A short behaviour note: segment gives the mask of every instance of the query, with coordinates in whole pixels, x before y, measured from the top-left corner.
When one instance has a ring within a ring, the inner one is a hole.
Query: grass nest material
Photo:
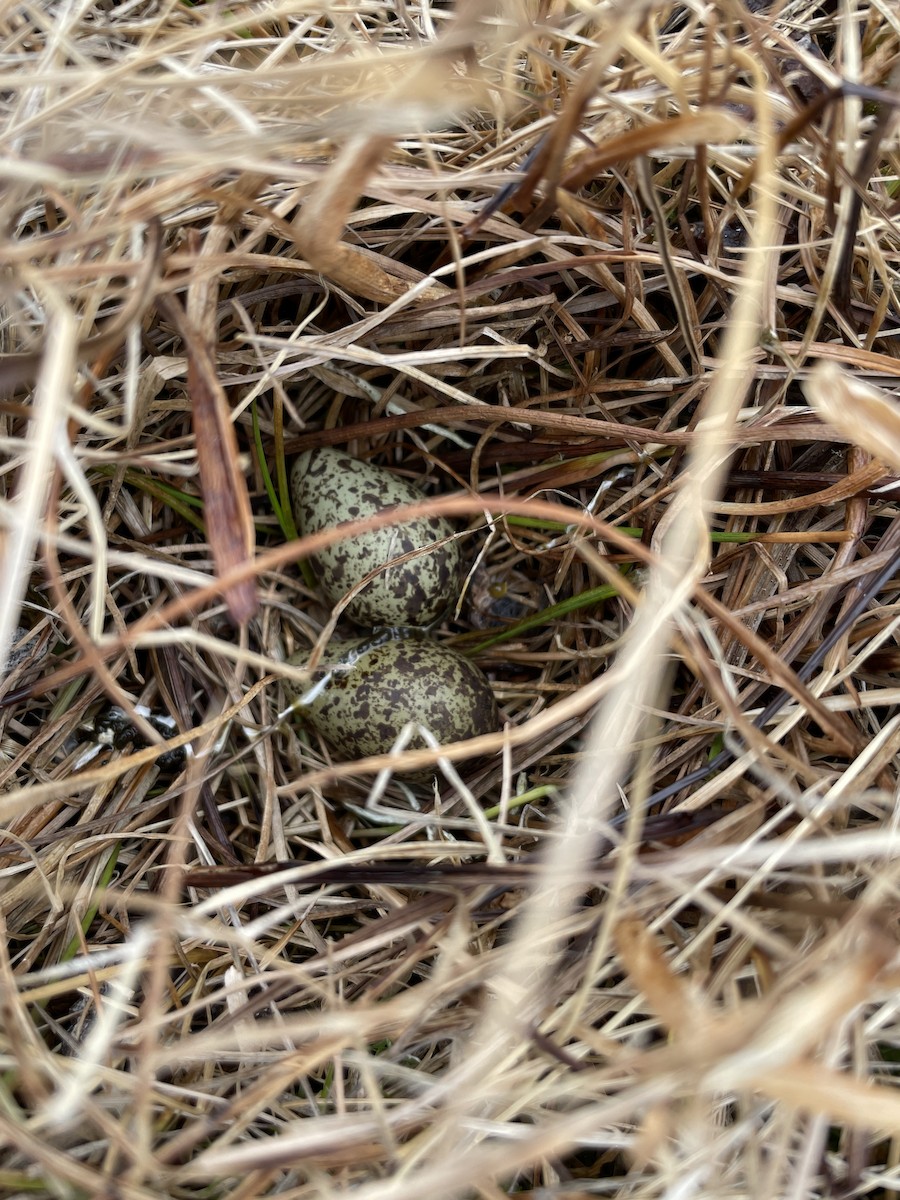
[[[900,24],[891,0],[541,3],[320,5],[162,2],[8,5],[2,13],[3,531],[0,846],[0,1192],[15,1197],[357,1197],[825,1197],[899,1194],[898,849],[900,467],[898,255]],[[292,523],[285,478],[298,451],[327,443],[396,470],[466,530],[467,586],[433,636],[469,654],[491,680],[506,726],[478,743],[346,763],[288,712],[285,657],[326,643],[335,627]],[[437,763],[434,787],[409,782],[408,767]]]

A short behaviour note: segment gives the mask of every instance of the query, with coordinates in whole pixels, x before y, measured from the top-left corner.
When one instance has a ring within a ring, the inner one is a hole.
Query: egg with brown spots
[[[344,761],[390,752],[407,722],[417,722],[430,731],[442,746],[498,730],[500,718],[488,680],[474,664],[445,646],[419,634],[382,635],[349,641],[330,642],[309,685],[297,692],[297,714],[327,740]],[[427,744],[417,733],[408,746],[419,749]],[[297,654],[290,660],[294,665],[305,666],[306,654]],[[412,778],[430,778],[434,769],[415,773]]]
[[[443,518],[421,517],[342,539],[314,556],[320,591],[332,606],[373,571],[377,572],[345,609],[347,616],[361,626],[425,626],[437,620],[456,599],[460,589],[463,565],[458,542],[451,540],[454,528]],[[347,522],[374,516],[394,506],[414,504],[424,499],[423,493],[387,469],[365,463],[340,450],[323,448],[303,453],[294,465],[291,478],[291,495],[295,519],[302,534],[311,534]],[[396,563],[397,559],[412,552],[418,552],[406,562]]]

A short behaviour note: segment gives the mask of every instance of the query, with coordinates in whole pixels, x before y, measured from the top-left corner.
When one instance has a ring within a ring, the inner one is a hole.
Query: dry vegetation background
[[[770,0],[441,3],[68,3],[0,6],[3,525],[0,643],[9,652],[0,693],[0,1195],[30,1197],[423,1197],[888,1197],[900,1194],[898,826],[900,523],[892,472],[900,473],[898,252],[900,17],[895,0]],[[464,595],[435,636],[472,655],[491,679],[508,727],[443,764],[434,790],[368,762],[344,764],[286,712],[283,658],[331,636],[286,505],[285,473],[299,449],[333,443],[402,473],[460,523],[472,568]]]

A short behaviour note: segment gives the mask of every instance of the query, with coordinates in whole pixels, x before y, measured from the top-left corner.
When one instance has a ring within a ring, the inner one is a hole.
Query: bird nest
[[[1,1191],[10,1196],[389,1198],[894,1196],[900,1189],[897,981],[900,513],[898,228],[900,25],[888,0],[674,3],[255,4],[161,3],[15,5],[0,16],[4,153],[2,355],[4,451],[0,831]],[[467,567],[429,638],[468,658],[491,684],[501,725],[471,741],[397,741],[376,756],[340,755],[290,704],[347,618],[317,588],[316,551],[398,518],[336,512],[329,528],[298,534],[288,493],[292,461],[320,446],[334,446],[418,488],[412,511],[449,520]]]

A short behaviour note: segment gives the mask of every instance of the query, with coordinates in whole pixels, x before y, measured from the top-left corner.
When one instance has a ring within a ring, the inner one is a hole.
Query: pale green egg
[[[368,638],[330,642],[308,687],[294,693],[301,701],[297,714],[329,742],[342,759],[351,760],[389,752],[406,723],[415,721],[430,731],[441,746],[498,730],[501,721],[489,683],[480,670],[463,656],[420,634],[383,634]],[[289,660],[295,665],[304,666],[308,656],[300,653]],[[428,744],[417,734],[408,745],[414,748]],[[434,772],[416,773],[422,779]]]
[[[454,528],[443,518],[418,518],[342,540],[316,554],[314,561],[320,591],[332,606],[373,570],[378,572],[344,611],[351,620],[362,626],[425,626],[437,620],[457,598],[461,584],[463,564],[458,542],[450,540]],[[412,504],[425,499],[421,492],[389,470],[361,462],[345,452],[324,447],[302,454],[294,465],[291,478],[292,504],[296,523],[303,534],[314,533],[347,522],[376,515],[391,507]],[[425,551],[405,562],[389,566],[395,559],[414,551]]]

